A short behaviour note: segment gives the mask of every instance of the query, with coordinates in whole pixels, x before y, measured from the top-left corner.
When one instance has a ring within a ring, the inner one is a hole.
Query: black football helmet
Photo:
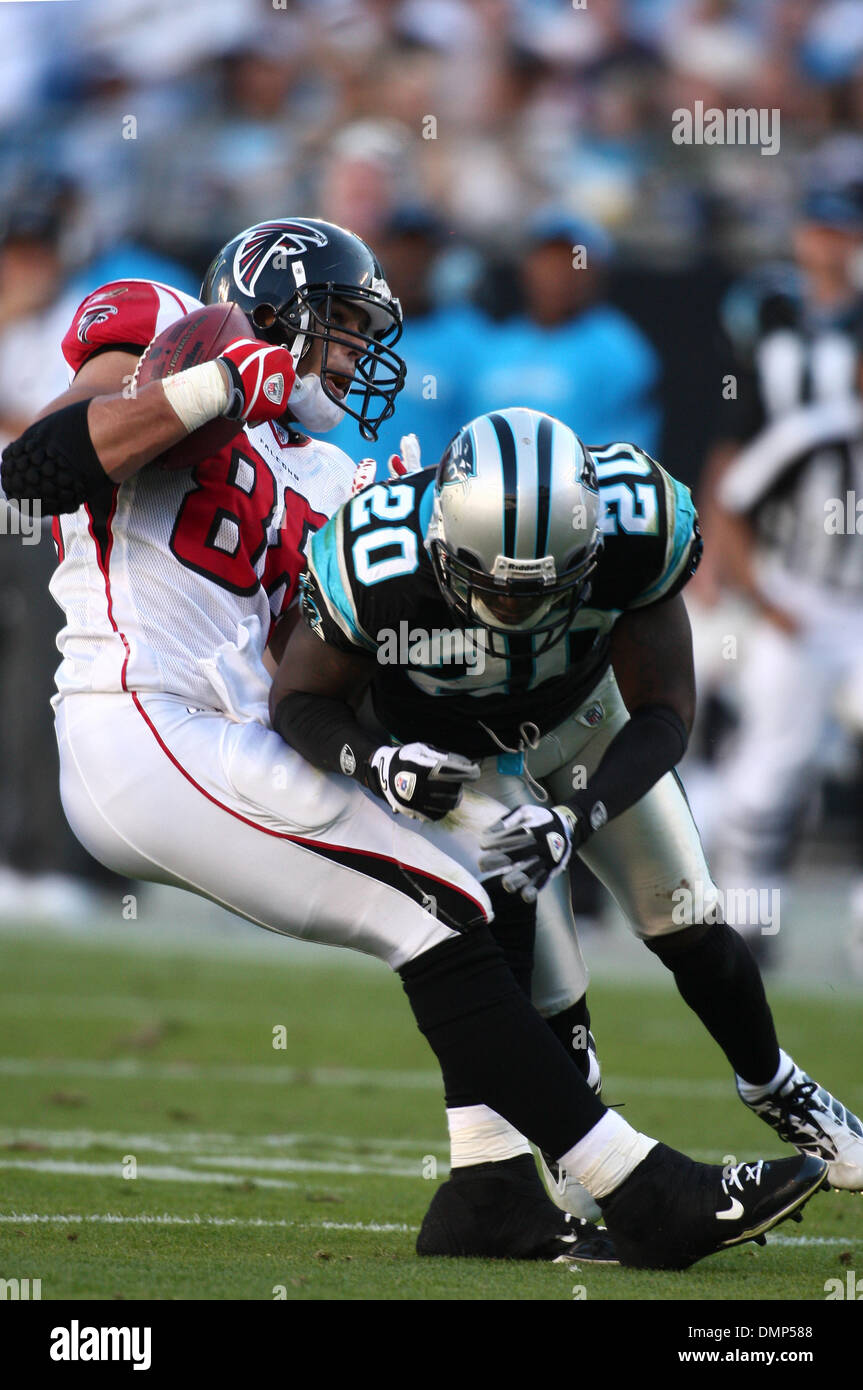
[[[240,233],[217,254],[202,283],[201,298],[205,304],[234,302],[247,314],[259,339],[288,347],[298,370],[312,338],[322,339],[321,386],[328,398],[346,414],[357,420],[363,438],[375,441],[378,427],[393,414],[396,396],[405,382],[406,363],[392,350],[402,331],[401,305],[392,295],[379,262],[365,241],[346,229],[319,219],[283,219],[263,222]],[[355,351],[358,337],[365,345],[346,396],[334,391],[328,367],[328,345],[339,342]],[[363,332],[349,335],[330,316],[335,300],[347,302],[366,314],[368,321]]]

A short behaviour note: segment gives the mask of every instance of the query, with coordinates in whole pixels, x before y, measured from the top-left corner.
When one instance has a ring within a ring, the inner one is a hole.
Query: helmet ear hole
[[[277,315],[277,309],[272,305],[265,303],[256,305],[251,314],[252,321],[256,328],[264,330],[272,328],[276,321]]]

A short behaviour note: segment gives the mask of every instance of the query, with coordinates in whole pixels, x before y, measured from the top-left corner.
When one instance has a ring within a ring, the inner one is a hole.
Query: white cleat
[[[580,1183],[568,1176],[551,1157],[537,1150],[543,1179],[548,1195],[559,1209],[582,1221],[594,1223],[603,1219],[601,1211],[595,1200]],[[587,1079],[588,1084],[595,1094],[600,1095],[602,1080],[593,1034],[588,1033],[589,1069]]]
[[[792,1062],[790,1071],[771,1094],[757,1101],[744,1101],[750,1109],[774,1129],[781,1139],[794,1145],[800,1152],[822,1158],[828,1162],[827,1182],[834,1188],[863,1192],[863,1122]]]
[[[581,1184],[566,1175],[557,1164],[538,1151],[542,1177],[549,1196],[558,1208],[575,1218],[593,1223],[602,1219],[602,1213],[596,1201]]]

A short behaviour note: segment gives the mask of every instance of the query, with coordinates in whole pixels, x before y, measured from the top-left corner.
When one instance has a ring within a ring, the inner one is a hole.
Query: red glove
[[[285,413],[295,381],[295,370],[291,355],[285,347],[271,346],[255,339],[237,339],[216,359],[225,367],[230,378],[228,407],[222,412],[228,419],[241,420],[251,426],[277,419]]]
[[[422,467],[419,442],[415,433],[401,437],[400,444],[400,454],[392,454],[387,461],[390,478],[402,477],[414,472],[419,471]]]
[[[371,458],[360,459],[356,466],[352,482],[351,495],[355,496],[376,480],[377,462]]]

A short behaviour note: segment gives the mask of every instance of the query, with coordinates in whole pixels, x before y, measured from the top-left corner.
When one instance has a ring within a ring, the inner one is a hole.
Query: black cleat
[[[645,1268],[684,1269],[697,1261],[722,1249],[761,1237],[768,1230],[797,1211],[825,1183],[827,1163],[814,1156],[739,1164],[724,1168],[700,1164],[659,1143],[626,1180],[600,1204],[622,1265]]]
[[[458,1169],[438,1188],[423,1221],[416,1243],[418,1256],[502,1258],[587,1263],[619,1264],[610,1236],[591,1223],[573,1218],[558,1209],[546,1196],[531,1156],[523,1155],[513,1159]]]

